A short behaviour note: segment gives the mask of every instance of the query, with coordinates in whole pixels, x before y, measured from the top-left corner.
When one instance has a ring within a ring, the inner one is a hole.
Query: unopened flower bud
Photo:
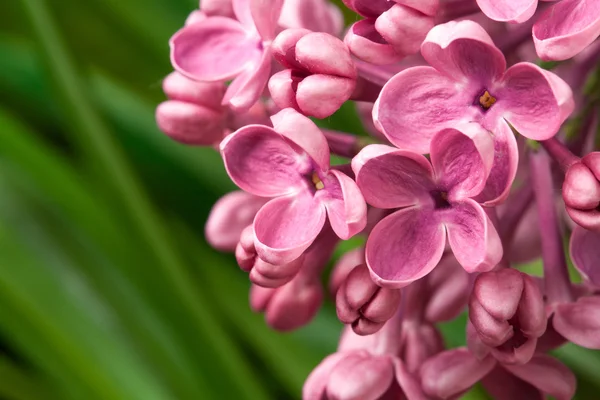
[[[286,69],[273,75],[269,83],[269,90],[276,104],[282,108],[291,107],[308,116],[323,118],[330,116],[351,96],[356,86],[357,72],[346,45],[338,39],[328,34],[311,32],[305,29],[288,29],[277,36],[273,43],[274,56]]]
[[[600,152],[593,152],[582,158],[580,162],[575,163],[569,167],[565,175],[565,180],[563,185],[562,192],[568,214],[579,225],[589,230],[600,231]]]
[[[530,360],[535,350],[537,340],[546,330],[547,321],[542,294],[532,277],[513,269],[504,269],[498,271],[482,273],[476,279],[469,303],[469,317],[482,342],[491,348],[492,355],[502,363],[511,364],[524,364]]]
[[[440,332],[433,324],[427,323],[416,324],[407,322],[403,324],[401,341],[402,345],[400,357],[404,362],[409,372],[416,373],[425,361],[436,354],[444,350],[444,342]]]
[[[361,247],[351,250],[342,255],[335,265],[331,274],[329,282],[329,290],[334,299],[338,291],[338,290],[346,279],[349,273],[356,267],[365,262],[364,253],[364,247]]]
[[[336,308],[338,317],[343,323],[351,324],[354,331],[360,335],[369,335],[379,330],[396,312],[400,303],[400,290],[383,288],[376,285],[372,280],[368,269],[365,264],[361,264],[350,272],[338,291],[336,298]]]
[[[276,330],[285,331],[296,329],[310,322],[317,312],[322,302],[323,296],[322,286],[317,277],[308,277],[304,274],[300,273],[295,276],[292,280],[282,286],[275,288],[268,288],[255,285],[252,285],[250,293],[250,304],[253,310],[257,312],[264,312],[267,324]]]

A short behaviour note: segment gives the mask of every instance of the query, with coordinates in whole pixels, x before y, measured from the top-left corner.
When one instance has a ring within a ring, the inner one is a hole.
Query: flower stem
[[[537,206],[542,249],[542,256],[544,271],[545,290],[549,304],[568,302],[572,301],[572,296],[569,277],[554,199],[554,191],[549,156],[541,149],[539,152],[530,152],[530,163],[532,184],[535,195],[535,199]]]
[[[564,172],[566,172],[568,168],[579,161],[581,159],[575,155],[561,142],[555,137],[545,140],[540,142],[549,155],[556,161]]]

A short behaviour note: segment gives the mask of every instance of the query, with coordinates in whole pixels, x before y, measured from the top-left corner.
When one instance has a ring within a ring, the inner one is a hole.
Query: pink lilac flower
[[[587,282],[595,288],[600,290],[600,233],[587,230],[580,227],[575,227],[572,232],[570,240],[570,252],[571,258],[575,267]]]
[[[327,0],[285,0],[284,2],[279,21],[279,25],[284,28],[302,28],[317,32],[323,32],[335,36],[339,36],[343,28],[343,16],[338,7]]]
[[[223,99],[223,104],[229,104],[233,109],[243,111],[249,109],[258,99],[266,85],[271,72],[271,54],[270,43],[274,39],[278,21],[284,0],[233,0],[233,9],[237,20],[219,16],[213,16],[187,25],[175,34],[170,40],[171,50],[171,61],[176,70],[191,79],[201,81],[223,81],[234,79]]]
[[[435,25],[433,19],[438,7],[438,0],[417,1],[413,0],[343,0],[347,6],[366,18],[353,24],[346,35],[345,40],[353,55],[364,61],[380,65],[397,62],[408,55],[416,53],[427,32]]]
[[[388,209],[401,208],[378,223],[370,234],[366,246],[366,260],[374,280],[382,287],[400,288],[428,274],[440,262],[447,240],[457,260],[469,272],[491,270],[502,258],[502,247],[496,230],[483,209],[473,198],[479,194],[484,187],[491,168],[493,145],[491,136],[475,124],[463,127],[464,133],[451,128],[440,131],[431,143],[431,163],[422,155],[384,145],[371,145],[362,150],[352,161],[357,183],[368,203],[374,207]]]
[[[257,214],[253,224],[256,251],[261,259],[272,264],[285,264],[297,258],[311,245],[328,219],[335,233],[342,239],[349,239],[366,226],[366,205],[360,191],[353,180],[339,171],[329,168],[329,150],[325,137],[313,122],[292,109],[284,109],[272,117],[274,128],[258,125],[249,125],[228,136],[221,144],[221,152],[228,174],[241,189],[258,196],[273,197]]]
[[[530,63],[518,63],[507,70],[505,58],[482,27],[471,21],[465,20],[436,26],[428,34],[421,47],[421,54],[431,66],[409,68],[397,74],[383,88],[373,111],[373,117],[376,125],[395,146],[421,153],[429,153],[433,135],[443,129],[467,122],[477,122],[495,135],[495,166],[482,197],[491,205],[505,199],[516,172],[517,154],[516,141],[508,123],[523,135],[531,139],[542,140],[553,136],[574,107],[570,88],[557,76]]]
[[[600,3],[595,0],[562,0],[551,6],[542,14],[533,27],[533,37],[537,54],[544,60],[565,60],[578,54],[600,36]]]
[[[275,58],[285,69],[273,75],[268,84],[271,95],[276,104],[282,108],[292,107],[305,115],[320,118],[328,117],[338,110],[343,103],[349,99],[356,87],[357,71],[346,45],[341,41],[333,36],[324,33],[314,32],[304,29],[288,29],[279,34],[273,42],[273,54]]]
[[[470,339],[479,341],[486,347],[484,354],[490,353],[496,359],[504,364],[525,364],[532,358],[537,344],[537,340],[546,330],[547,320],[542,293],[534,279],[527,275],[511,268],[506,268],[498,271],[492,271],[480,274],[476,279],[469,304],[469,318],[476,335],[472,335]]]
[[[518,23],[524,22],[530,19],[534,14],[538,5],[538,0],[476,0],[483,13],[491,19],[498,21]],[[548,1],[555,1],[553,0],[545,0]]]
[[[349,328],[345,329],[340,340],[338,351],[324,359],[313,371],[306,380],[303,389],[303,400],[310,400],[359,399],[363,400],[396,399],[424,400],[426,399],[415,376],[409,372],[404,364],[397,355],[400,343],[398,339],[399,333],[399,320],[390,320],[383,328],[373,335],[365,336],[358,336]]]
[[[214,204],[212,208],[205,226],[205,236],[210,245],[217,249],[224,251],[234,251],[240,239],[242,232],[247,226],[251,224],[258,210],[269,200],[268,198],[260,197],[241,191],[234,191],[223,196]]]
[[[479,381],[495,399],[500,400],[521,399],[525,400],[536,399],[542,399],[549,395],[558,400],[571,400],[575,392],[576,381],[572,372],[560,362],[549,356],[540,354],[535,354],[528,363],[523,365],[506,365],[498,363],[491,355],[479,361],[467,348],[458,348],[443,352],[432,357],[421,367],[420,372],[423,390],[432,399],[451,399],[458,398]]]

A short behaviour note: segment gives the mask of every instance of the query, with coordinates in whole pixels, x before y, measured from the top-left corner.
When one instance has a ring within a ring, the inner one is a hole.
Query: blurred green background
[[[0,399],[28,400],[61,399],[143,400],[192,399],[299,399],[304,379],[323,357],[334,351],[341,326],[330,300],[312,324],[290,335],[271,331],[260,316],[248,310],[248,276],[238,269],[232,256],[210,250],[203,238],[203,227],[211,206],[222,194],[233,189],[216,151],[177,145],[156,129],[153,108],[162,100],[161,79],[171,71],[168,55],[168,38],[181,26],[188,13],[199,5],[193,0],[3,0],[0,9]],[[579,398],[600,399],[600,357],[596,353],[570,346],[557,352],[577,372],[580,380]],[[323,123],[340,130],[361,131],[351,105]],[[463,344],[465,318],[442,327],[451,347]],[[469,398],[486,398],[480,390],[471,391]]]

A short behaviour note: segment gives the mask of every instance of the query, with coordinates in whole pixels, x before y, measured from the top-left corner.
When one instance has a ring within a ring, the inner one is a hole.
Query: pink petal
[[[427,278],[427,287],[430,292],[428,300],[425,307],[425,320],[432,322],[439,322],[448,321],[454,319],[465,309],[468,302],[471,284],[469,276],[451,253],[446,253],[438,265]]]
[[[518,63],[509,68],[504,76],[491,91],[498,100],[485,116],[485,121],[495,121],[500,117],[505,118],[519,133],[528,138],[536,140],[545,140],[555,135],[563,121],[565,116],[558,101],[563,98],[563,94],[558,98],[553,89],[553,84],[542,69],[531,63]]]
[[[248,125],[225,138],[221,144],[221,152],[227,172],[236,185],[248,192],[261,197],[273,197],[296,192],[305,185],[303,175],[311,172],[309,163],[291,147],[288,141],[271,128],[260,125]]]
[[[378,223],[370,234],[366,244],[366,258],[373,280],[380,286],[390,288],[401,288],[426,275],[435,267],[441,258],[445,245],[445,233],[435,214],[415,207],[402,209],[388,216]]]
[[[570,240],[570,252],[573,263],[577,269],[584,277],[595,285],[600,287],[600,233],[590,231],[577,226],[573,230]]]
[[[402,398],[406,398],[408,400],[425,400],[427,399],[421,387],[419,380],[412,374],[408,371],[405,364],[398,358],[395,357],[391,360],[393,361],[395,377],[404,395]]]
[[[392,45],[397,53],[406,55],[418,53],[420,47],[428,32],[434,25],[434,19],[430,16],[424,14],[410,7],[399,4],[395,4],[390,9],[383,13],[376,19],[375,28],[388,43]]]
[[[600,4],[595,0],[563,0],[553,5],[543,13],[533,27],[533,36],[537,54],[544,60],[563,60],[573,57],[594,41],[600,34]]]
[[[316,165],[323,171],[329,170],[329,149],[326,138],[314,122],[291,108],[287,108],[272,116],[271,120],[276,131],[296,144],[308,154]]]
[[[367,17],[371,17],[375,18],[388,9],[392,6],[391,2],[387,0],[343,0],[344,4],[349,8],[361,15]]]
[[[285,28],[303,28],[317,32],[325,32],[337,36],[339,36],[343,28],[343,16],[339,8],[335,5],[326,0],[285,0],[279,21],[279,25]]]
[[[519,157],[516,139],[510,127],[505,120],[500,119],[497,124],[493,132],[494,142],[494,155],[492,167],[484,189],[475,199],[484,206],[494,206],[503,202],[508,196],[517,172]]]
[[[433,357],[424,363],[420,370],[422,385],[425,393],[435,398],[448,399],[463,393],[485,376],[494,368],[495,361],[492,357],[488,357],[481,361],[477,360],[473,354],[465,348],[456,348],[458,349],[448,350]]]
[[[395,208],[413,205],[430,200],[429,191],[434,189],[432,168],[426,158],[418,154],[393,148],[385,145],[369,145],[362,150],[352,159],[352,168],[355,174],[357,183],[363,194],[367,203],[378,208]]]
[[[257,31],[264,40],[272,40],[275,36],[275,32],[277,27],[277,23],[280,17],[284,1],[285,0],[250,0],[250,11]]]
[[[175,71],[166,76],[163,81],[162,86],[164,92],[170,100],[176,100],[203,106],[218,111],[222,111],[221,101],[224,95],[226,88],[225,84],[221,82],[201,82],[192,80]]]
[[[270,201],[261,208],[254,219],[255,245],[259,257],[268,263],[277,265],[289,263],[299,257],[313,242],[325,224],[327,217],[324,205],[305,190],[294,195],[276,198]]]
[[[352,24],[345,37],[344,41],[353,55],[362,60],[377,65],[384,65],[399,62],[405,55],[397,52],[377,31],[374,24],[375,20],[371,19],[365,19]]]
[[[557,360],[549,356],[541,354],[537,354],[532,358],[530,362],[524,365],[503,365],[504,368],[517,377],[537,388],[544,393],[553,397],[557,400],[571,400],[575,392],[576,384],[576,380],[571,370]]]
[[[327,210],[328,217],[333,230],[341,239],[346,240],[360,232],[365,228],[367,220],[366,216],[367,210],[365,201],[356,183],[350,178],[344,174],[336,170],[331,170],[328,174],[324,183],[324,189],[317,192],[316,196],[321,196]]]
[[[509,373],[504,369],[498,366],[491,371],[488,375],[481,380],[482,385],[493,398],[497,400],[544,400],[544,396],[538,389],[526,382]]]
[[[486,184],[486,181],[491,169],[494,153],[494,143],[491,135],[477,124],[469,124],[460,128],[465,132],[451,128],[444,129],[434,136],[431,145],[430,154],[431,160],[439,185],[448,192],[448,200],[455,200],[472,197],[480,193]]]
[[[268,49],[262,53],[262,57],[254,60],[246,65],[246,68],[229,86],[222,101],[222,105],[227,105],[234,111],[238,113],[246,112],[256,103],[266,87],[271,71],[271,51]]]
[[[246,31],[237,21],[223,17],[211,17],[202,21],[188,25],[177,32],[170,40],[171,52],[171,61],[176,70],[191,79],[210,81],[215,81],[231,79],[243,71],[247,63],[255,62],[261,58],[262,52],[260,45],[256,38],[249,37]]]
[[[475,94],[468,91],[458,85],[452,80],[430,67],[411,67],[397,74],[385,84],[375,104],[373,111],[373,117],[376,127],[397,147],[421,153],[429,153],[431,139],[436,133],[445,128],[454,126],[462,121],[467,122],[475,119],[476,108],[469,109],[473,101]]]
[[[448,233],[448,241],[456,258],[467,272],[478,272],[489,271],[499,263],[502,257],[502,245],[496,229],[480,205],[470,199],[466,199],[451,203],[451,208],[441,216]]]
[[[302,396],[303,400],[321,400],[325,392],[332,371],[339,362],[347,356],[345,353],[336,352],[326,357],[311,373],[306,380],[303,387]]]
[[[394,372],[393,365],[388,357],[374,357],[365,352],[364,354],[356,353],[348,356],[338,363],[332,371],[327,387],[328,398],[350,400],[377,400],[390,386],[394,377]]]
[[[477,0],[477,3],[485,15],[491,19],[498,21],[520,23],[527,21],[534,15],[537,7],[538,0]]]
[[[463,20],[458,22],[454,21],[435,26],[428,34],[421,48],[421,53],[430,65],[453,80],[459,82],[468,81],[469,86],[479,91],[483,88],[489,88],[491,84],[502,76],[506,67],[506,62],[502,53],[494,44],[487,32],[478,24],[469,20]]]
[[[555,311],[553,318],[553,325],[556,330],[568,340],[582,347],[593,349],[600,349],[600,297],[582,297],[574,303],[560,304]]]
[[[214,204],[212,208],[205,226],[205,236],[207,240],[214,248],[225,251],[234,251],[240,239],[242,231],[251,224],[257,212],[268,200],[268,199],[255,196],[242,191],[234,191],[223,196]]]
[[[303,191],[295,195],[276,198],[265,204],[257,214],[254,221],[255,241],[256,250],[260,258],[269,263],[277,265],[286,264],[297,258],[310,246],[322,229],[326,220],[326,213],[325,208],[319,200],[313,198],[311,194]]]
[[[314,74],[332,75],[341,77],[352,78],[356,78],[357,74],[356,68],[347,47],[342,41],[331,35],[323,33],[309,33],[298,40],[295,47],[296,59],[304,68]]]

